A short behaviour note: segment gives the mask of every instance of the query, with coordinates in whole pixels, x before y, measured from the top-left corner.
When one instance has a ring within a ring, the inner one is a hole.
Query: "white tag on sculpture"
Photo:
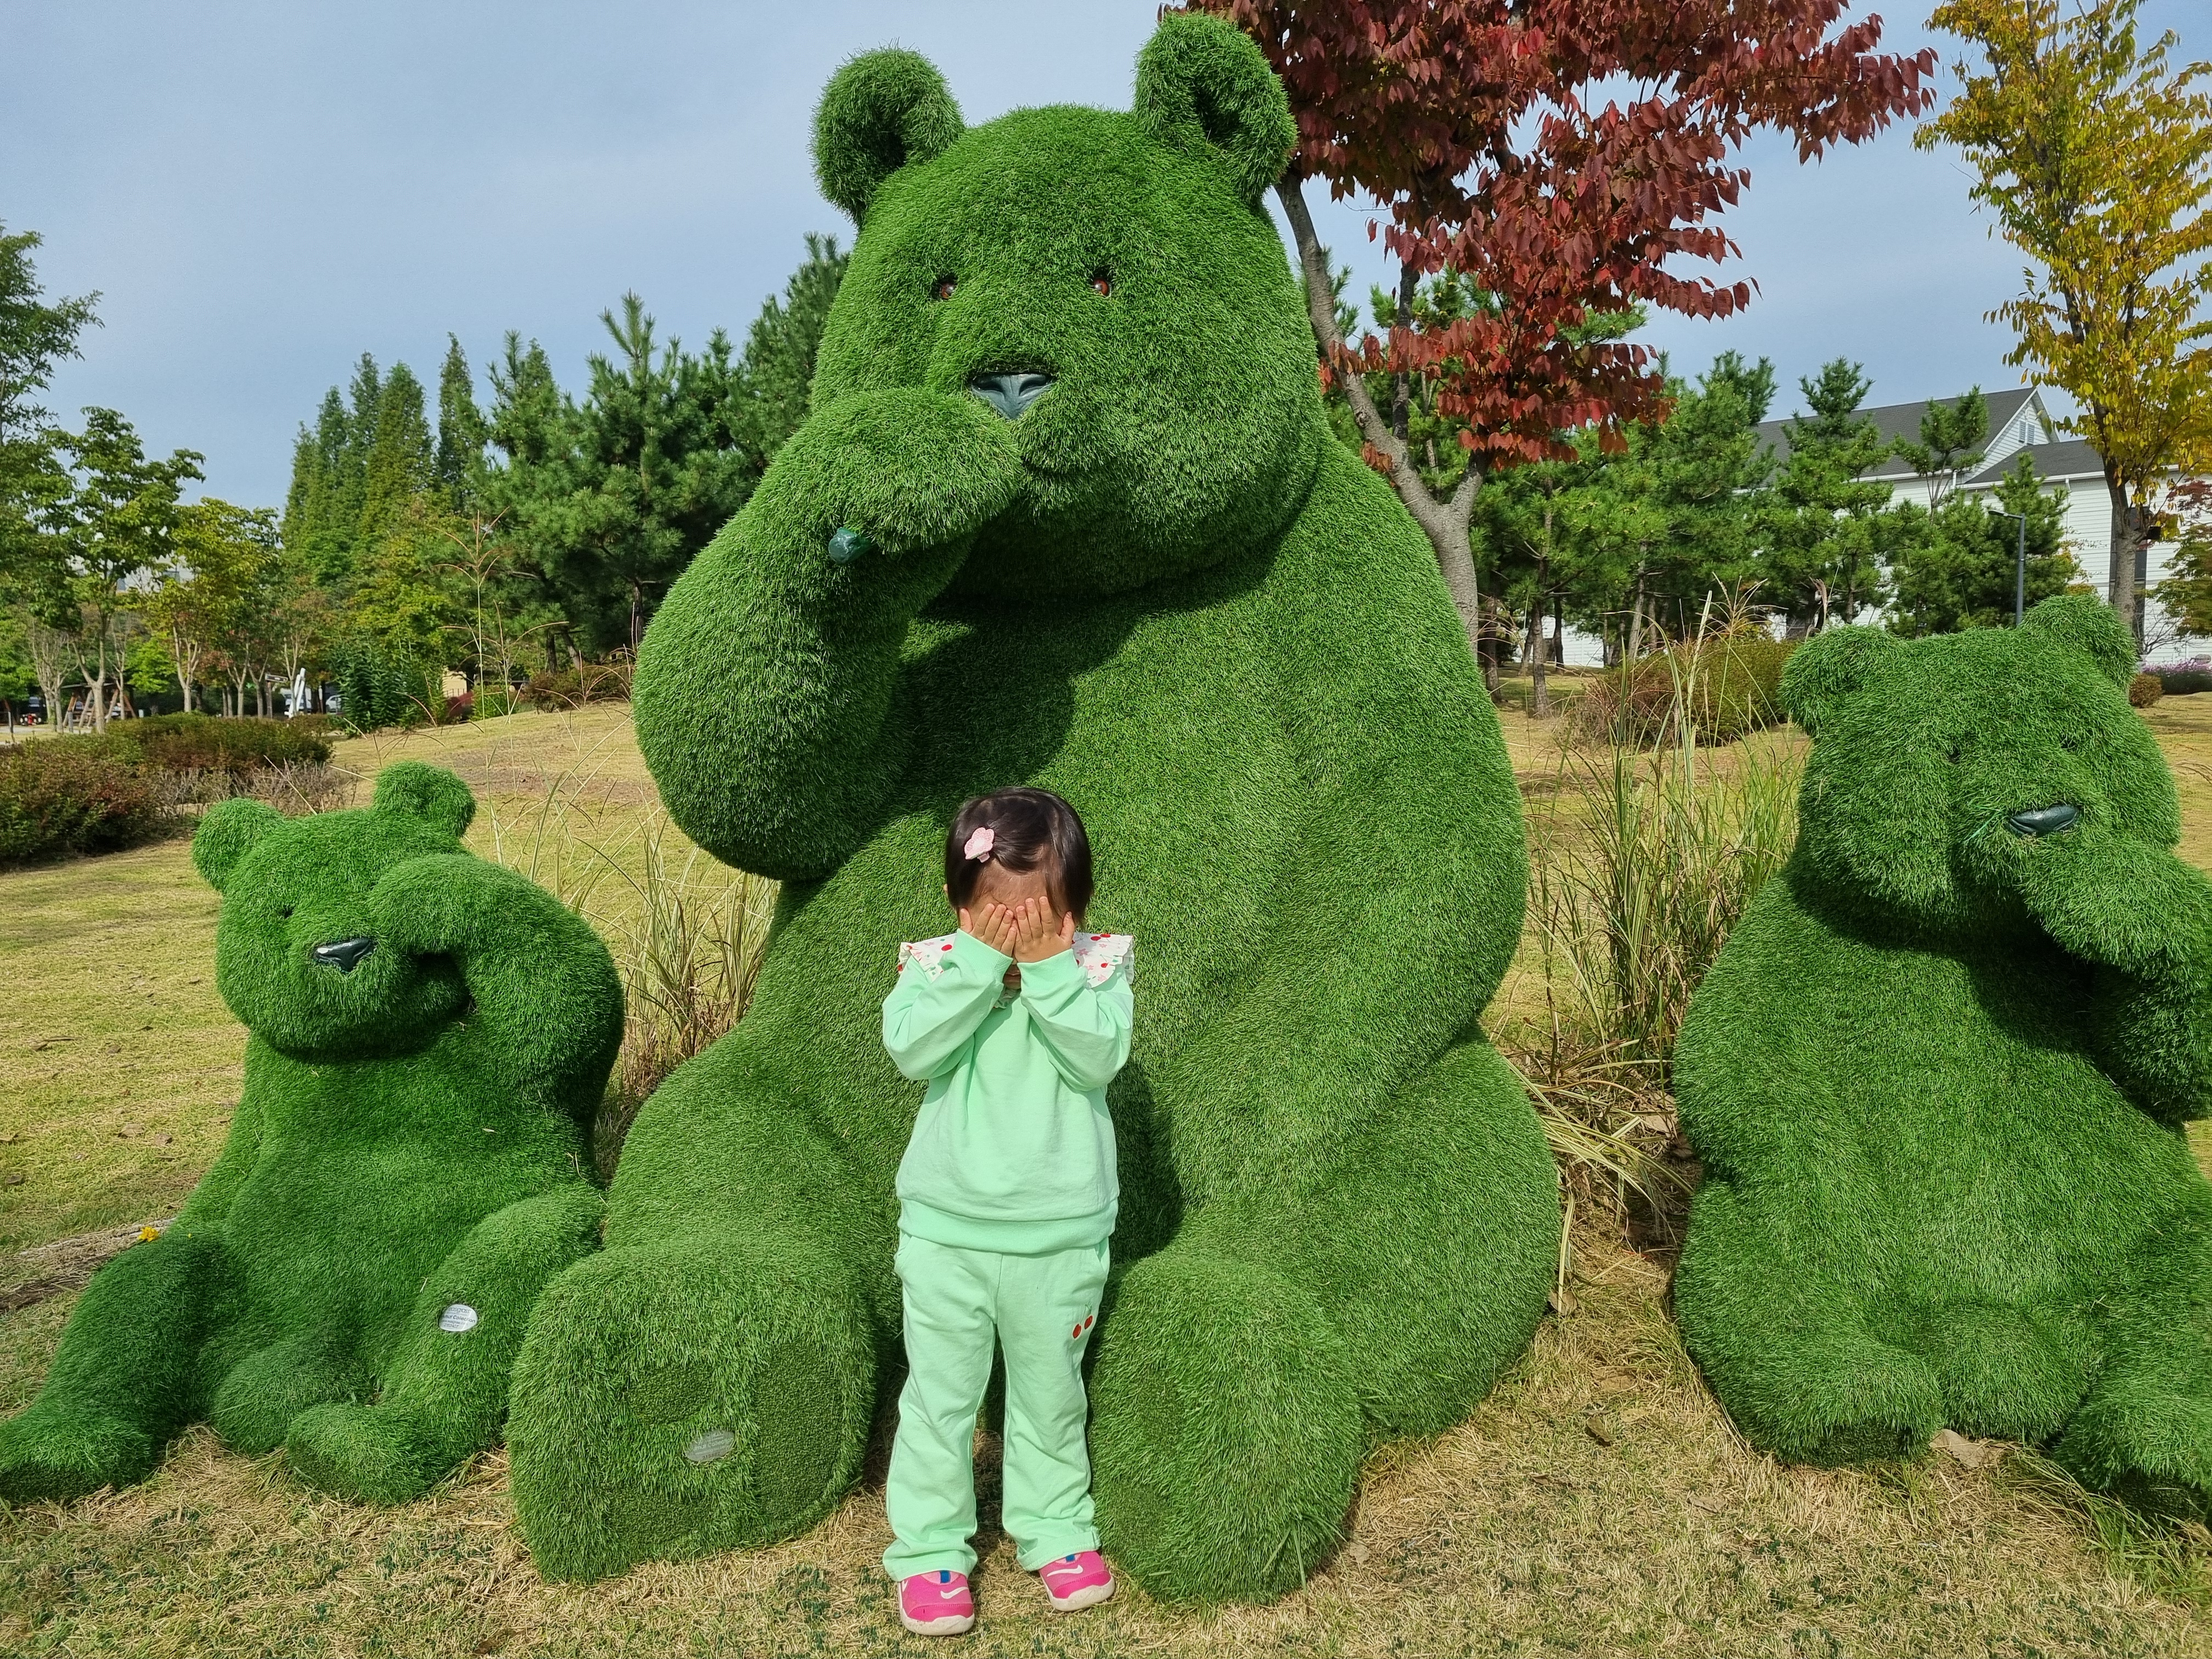
[[[727,1455],[734,1449],[735,1433],[728,1429],[716,1429],[702,1433],[684,1449],[684,1456],[696,1466],[714,1462]]]
[[[456,1303],[445,1307],[439,1318],[438,1323],[441,1332],[453,1334],[467,1332],[477,1325],[479,1316],[473,1307],[463,1303]]]

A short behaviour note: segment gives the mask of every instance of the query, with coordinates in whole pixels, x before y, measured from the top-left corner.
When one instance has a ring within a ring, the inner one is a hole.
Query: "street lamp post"
[[[2007,518],[2014,520],[2017,526],[2015,586],[2015,627],[2024,621],[2025,573],[2025,541],[2027,521],[2026,515],[1987,508],[1990,516]]]

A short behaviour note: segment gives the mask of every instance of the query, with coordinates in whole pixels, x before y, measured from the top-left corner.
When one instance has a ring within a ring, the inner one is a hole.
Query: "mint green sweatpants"
[[[1085,1437],[1087,1407],[1080,1367],[1109,1269],[1105,1242],[1037,1255],[1008,1255],[946,1245],[902,1233],[896,1261],[903,1291],[905,1345],[908,1363],[888,1478],[885,1503],[895,1540],[883,1560],[894,1579],[941,1571],[969,1573],[975,1561],[973,1442],[996,1344],[1006,1358],[1002,1518],[1024,1570],[1035,1571],[1054,1559],[1097,1547]]]

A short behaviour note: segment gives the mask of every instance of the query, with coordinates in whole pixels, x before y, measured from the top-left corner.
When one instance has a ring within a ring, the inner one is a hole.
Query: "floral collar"
[[[1117,966],[1133,976],[1133,935],[1094,933],[1077,934],[1071,951],[1093,988],[1104,985]],[[946,959],[959,935],[954,933],[924,940],[900,944],[897,954],[898,972],[903,973],[909,963],[917,964],[933,981],[942,975]]]

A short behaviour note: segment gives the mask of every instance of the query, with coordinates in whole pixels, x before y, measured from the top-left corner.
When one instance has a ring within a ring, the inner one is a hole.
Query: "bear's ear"
[[[857,56],[841,67],[826,87],[816,112],[813,150],[817,179],[824,196],[845,211],[859,227],[878,186],[902,167],[930,160],[951,146],[964,131],[962,117],[940,73],[927,59],[911,52],[890,48]]]
[[[1210,15],[1191,12],[1167,13],[1138,59],[1133,112],[1174,143],[1208,145],[1224,156],[1247,201],[1256,204],[1263,192],[1279,178],[1297,142],[1297,129],[1282,86],[1256,43],[1232,26]]]
[[[378,777],[373,800],[373,811],[405,814],[422,818],[459,838],[471,823],[477,805],[468,786],[452,771],[418,762],[401,762],[386,768]]]
[[[2041,601],[2027,611],[2022,622],[2022,630],[2060,640],[2090,657],[2102,674],[2124,689],[2135,675],[2138,659],[2136,644],[2130,629],[2109,605],[2088,594],[2062,593]]]
[[[1829,629],[1803,643],[1787,659],[1778,692],[1784,710],[1811,736],[1817,736],[1820,721],[1861,687],[1872,668],[1903,643],[1886,630],[1875,627],[1848,625]]]
[[[206,811],[192,838],[192,859],[202,877],[220,893],[240,861],[263,836],[285,822],[283,815],[269,805],[241,796],[221,801]]]

